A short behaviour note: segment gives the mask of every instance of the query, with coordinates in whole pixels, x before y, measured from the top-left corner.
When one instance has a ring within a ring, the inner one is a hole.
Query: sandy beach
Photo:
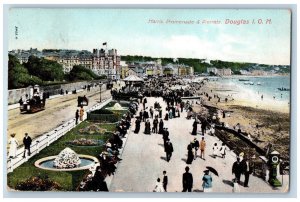
[[[230,89],[230,86],[224,85],[220,85],[219,82],[211,81],[207,81],[198,93],[199,94],[207,93],[211,97],[210,101],[206,95],[201,95],[204,104],[218,108],[218,117],[220,122],[224,122],[225,126],[233,129],[239,123],[242,131],[249,134],[249,138],[255,142],[259,147],[264,148],[270,143],[274,146],[273,147],[281,153],[283,157],[289,158],[289,149],[290,132],[289,134],[290,126],[290,120],[289,105],[287,102],[279,100],[273,100],[268,98],[261,100],[260,96],[249,93],[249,91],[241,92],[237,89]],[[194,105],[195,111],[199,110],[201,106]],[[225,111],[225,118],[223,118],[223,111]],[[227,97],[227,103],[225,100]],[[219,101],[220,96],[220,103]]]

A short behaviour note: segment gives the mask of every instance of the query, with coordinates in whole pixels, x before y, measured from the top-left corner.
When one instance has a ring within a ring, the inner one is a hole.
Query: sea
[[[290,102],[290,88],[291,90],[290,81],[291,80],[290,76],[261,76],[257,77],[253,76],[234,76],[230,77],[208,77],[210,81],[212,81],[220,84],[220,86],[225,87],[229,90],[227,94],[240,94],[240,92],[257,97],[261,97],[263,94],[264,99],[281,101],[289,103]],[[281,91],[277,88],[282,88],[289,89],[288,91]],[[245,82],[253,82],[253,85],[245,84]],[[245,80],[250,80],[248,81],[240,81],[240,79]],[[196,78],[196,80],[198,79],[200,78]]]

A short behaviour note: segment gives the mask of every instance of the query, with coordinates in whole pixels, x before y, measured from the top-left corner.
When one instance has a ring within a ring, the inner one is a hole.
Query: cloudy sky
[[[9,50],[16,49],[43,48],[90,50],[94,48],[103,48],[102,43],[107,42],[109,48],[116,48],[121,55],[141,55],[157,57],[179,57],[216,59],[230,61],[251,62],[269,64],[277,64],[290,65],[290,21],[291,15],[289,10],[267,10],[235,9],[231,10],[213,9],[138,9],[66,9],[12,8],[9,13]],[[194,21],[194,24],[179,24],[165,23],[167,20],[176,21]],[[249,24],[226,24],[226,19],[237,22],[243,21]],[[219,24],[202,24],[203,20],[210,21],[219,21]],[[154,20],[162,23],[148,23]],[[264,24],[258,23],[260,18]],[[266,24],[267,21],[271,20],[271,24]],[[16,37],[16,27],[18,32]]]

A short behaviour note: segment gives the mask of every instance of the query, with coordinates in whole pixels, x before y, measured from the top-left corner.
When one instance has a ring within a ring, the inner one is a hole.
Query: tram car
[[[29,97],[27,93],[25,97],[25,101],[22,100],[22,97],[19,101],[20,107],[20,112],[23,113],[34,113],[45,109],[46,97],[46,96],[44,93],[42,97],[39,92],[39,88],[38,85],[33,86],[35,87],[29,87],[30,89]]]
[[[78,101],[78,107],[84,106],[88,106],[88,99],[85,95],[83,96],[78,96],[77,103]]]

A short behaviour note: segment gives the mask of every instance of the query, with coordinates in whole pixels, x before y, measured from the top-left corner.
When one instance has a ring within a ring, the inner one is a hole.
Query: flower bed
[[[60,190],[63,188],[56,182],[51,180],[47,177],[34,176],[29,178],[28,179],[17,184],[16,187],[17,190],[26,191],[55,191]]]
[[[81,138],[80,139],[76,139],[72,141],[68,142],[68,144],[75,146],[95,146],[99,145],[100,141],[95,139],[91,139]]]

